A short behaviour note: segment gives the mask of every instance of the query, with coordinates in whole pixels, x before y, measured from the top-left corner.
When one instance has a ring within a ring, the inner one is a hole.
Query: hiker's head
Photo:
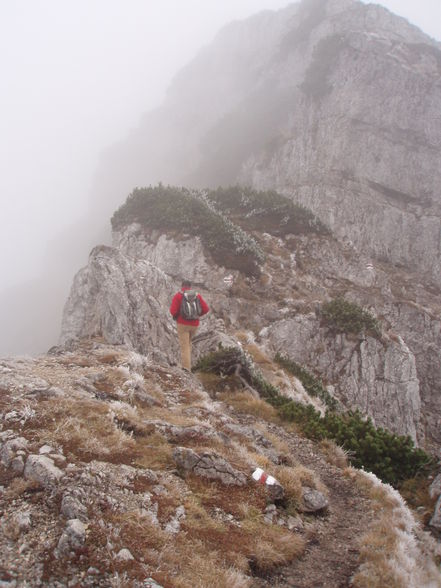
[[[187,280],[183,280],[181,286],[183,288],[191,288],[192,284],[191,285],[191,281]]]

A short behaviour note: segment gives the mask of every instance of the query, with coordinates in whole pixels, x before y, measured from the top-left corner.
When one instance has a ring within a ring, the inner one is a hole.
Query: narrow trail
[[[328,463],[317,451],[317,447],[309,440],[285,433],[284,438],[292,450],[292,454],[296,461],[314,471],[329,490],[329,508],[327,514],[320,516],[310,516],[303,533],[306,545],[304,555],[288,566],[279,569],[268,578],[256,580],[252,588],[344,588],[352,586],[351,579],[359,565],[359,540],[368,528],[373,516],[369,500],[365,498],[351,480],[346,477],[341,469]],[[279,435],[283,434],[281,428],[275,427]]]

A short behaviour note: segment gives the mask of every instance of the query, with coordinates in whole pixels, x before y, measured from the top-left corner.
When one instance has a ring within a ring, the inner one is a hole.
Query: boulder
[[[235,470],[227,460],[213,452],[205,452],[200,455],[194,451],[190,449],[182,447],[176,447],[173,453],[173,458],[178,467],[186,473],[191,473],[197,476],[219,481],[223,484],[228,485],[244,486],[246,483],[246,476],[241,472]]]
[[[58,543],[55,553],[57,558],[68,555],[71,552],[77,551],[79,549],[84,545],[86,538],[86,527],[79,519],[72,519],[67,521],[66,527]]]
[[[302,500],[301,511],[309,513],[314,513],[322,511],[326,509],[329,505],[327,498],[320,492],[312,488],[305,486],[302,490]]]
[[[429,488],[429,494],[432,499],[435,499],[441,496],[441,473],[436,476],[436,477],[432,483]]]
[[[24,477],[27,479],[33,480],[46,487],[59,481],[64,475],[63,471],[54,465],[54,462],[48,457],[41,455],[29,455],[26,462],[24,470]]]
[[[429,525],[439,531],[441,531],[441,497],[440,495],[436,504],[434,513],[429,523]]]

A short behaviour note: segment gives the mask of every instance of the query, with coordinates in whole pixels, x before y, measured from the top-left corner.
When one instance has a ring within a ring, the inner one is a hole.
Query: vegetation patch
[[[275,356],[275,361],[287,371],[299,379],[308,394],[313,397],[318,397],[331,410],[336,410],[339,404],[337,400],[330,395],[320,380],[311,374],[304,368],[297,363],[286,356],[277,353]]]
[[[367,333],[377,338],[381,338],[381,328],[376,318],[370,313],[356,304],[339,297],[323,304],[321,310],[321,317],[324,324],[329,327],[332,331],[340,333],[350,333],[354,334]]]
[[[283,236],[290,234],[305,234],[309,233],[328,234],[329,230],[325,226],[311,211],[286,197],[274,191],[257,191],[247,187],[233,186],[228,188],[219,188],[208,193],[207,198],[218,210],[230,216],[246,230],[260,230],[274,235]]]
[[[124,204],[114,214],[111,220],[113,229],[117,229],[134,222],[140,223],[144,227],[165,231],[177,231],[183,234],[199,236],[203,245],[211,255],[214,261],[220,265],[243,272],[244,274],[256,276],[260,274],[259,266],[264,260],[263,252],[255,240],[238,226],[233,223],[222,214],[212,208],[204,198],[202,193],[181,188],[159,185],[155,187],[139,188],[135,189]]]
[[[277,388],[265,380],[255,369],[245,354],[238,348],[222,348],[200,359],[195,369],[217,373],[221,375],[237,374],[264,399],[276,409],[281,419],[296,424],[307,437],[316,440],[330,439],[345,449],[352,464],[358,468],[363,468],[376,474],[382,481],[398,487],[406,480],[424,472],[427,473],[434,465],[433,459],[422,450],[414,447],[413,440],[408,436],[400,436],[381,428],[376,428],[370,419],[365,419],[359,411],[351,411],[341,414],[328,410],[323,418],[312,405],[305,405],[283,396]]]

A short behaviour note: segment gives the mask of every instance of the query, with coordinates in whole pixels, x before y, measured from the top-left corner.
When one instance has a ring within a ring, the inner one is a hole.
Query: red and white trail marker
[[[258,468],[253,472],[252,477],[253,479],[262,484],[272,485],[277,484],[278,484],[277,480],[272,476],[265,473],[263,469],[259,468]]]

